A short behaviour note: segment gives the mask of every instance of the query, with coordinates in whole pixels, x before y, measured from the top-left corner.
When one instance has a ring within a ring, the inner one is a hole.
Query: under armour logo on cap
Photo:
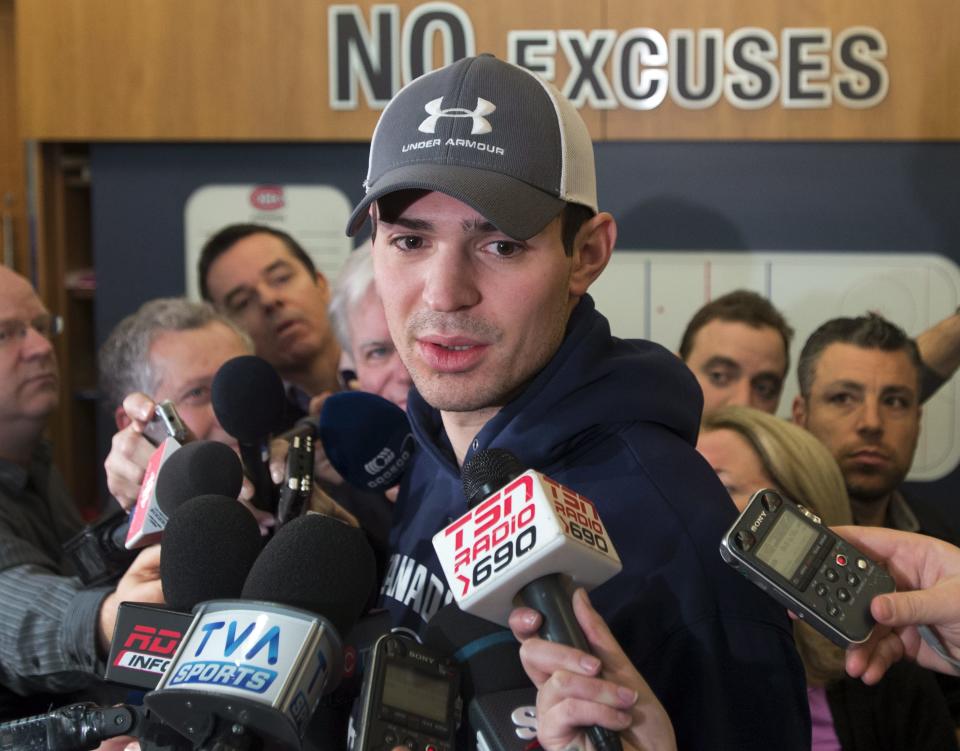
[[[486,134],[492,132],[492,127],[485,116],[491,114],[496,110],[496,106],[485,99],[478,97],[476,106],[473,111],[462,108],[441,109],[443,97],[439,97],[428,102],[424,107],[429,116],[419,126],[418,131],[425,133],[433,134],[439,119],[443,117],[470,117],[473,121],[470,135]]]

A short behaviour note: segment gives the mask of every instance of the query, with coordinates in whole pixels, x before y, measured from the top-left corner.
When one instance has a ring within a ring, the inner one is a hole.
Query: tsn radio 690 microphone
[[[581,586],[589,590],[617,574],[623,568],[593,502],[532,469],[526,470],[510,452],[498,448],[477,452],[463,470],[463,483],[470,510],[433,537],[433,544],[454,597],[463,610],[506,626],[516,599],[543,614],[540,637],[590,652],[590,647],[572,610],[571,589]],[[597,751],[620,748],[618,734],[595,725],[587,730]]]
[[[254,355],[245,355],[226,361],[215,374],[211,387],[211,399],[215,415],[223,428],[238,441],[243,462],[255,489],[254,502],[261,510],[276,512],[277,492],[269,473],[269,442],[272,435],[280,429],[283,420],[286,402],[282,380],[272,366],[264,360]]]
[[[342,670],[341,633],[347,632],[357,620],[375,583],[375,560],[362,532],[323,515],[309,514],[283,526],[265,548],[251,570],[243,589],[244,600],[205,602],[198,607],[196,617],[156,691],[145,696],[147,707],[197,745],[217,749],[268,748],[300,749],[303,731],[322,694],[335,687]]]

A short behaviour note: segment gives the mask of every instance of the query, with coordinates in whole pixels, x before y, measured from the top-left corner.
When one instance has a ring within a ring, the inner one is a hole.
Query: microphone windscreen
[[[220,495],[235,499],[239,495],[243,479],[242,463],[236,453],[226,444],[215,441],[195,441],[186,444],[169,456],[159,471],[156,483],[156,498],[160,509],[169,517],[186,501],[201,495]]]
[[[246,355],[230,359],[222,365],[215,375],[211,387],[211,400],[215,415],[223,428],[240,442],[250,444],[258,442],[281,428],[284,415],[285,397],[282,380],[273,367],[263,359],[253,355]]]
[[[520,644],[514,637],[511,631],[486,620],[466,613],[460,609],[456,603],[449,603],[438,610],[428,623],[424,633],[424,644],[452,657],[462,665],[461,694],[465,706],[476,696],[513,689],[528,688],[533,685],[522,667],[519,655]]]
[[[307,610],[326,617],[342,638],[351,629],[361,614],[376,583],[376,568],[374,555],[363,531],[327,516],[311,513],[292,520],[280,528],[264,548],[250,571],[242,591],[243,598],[262,600]]]
[[[335,393],[325,400],[319,418],[317,433],[330,463],[345,480],[355,487],[374,490],[385,490],[399,482],[412,453],[414,442],[406,412],[395,404],[375,394],[357,391]]]
[[[515,478],[524,473],[526,469],[512,453],[504,449],[492,448],[478,451],[464,465],[461,473],[464,493],[470,508],[486,498]]]
[[[165,600],[170,608],[189,612],[197,603],[213,599],[235,599],[240,597],[245,579],[262,547],[259,527],[250,511],[235,499],[216,495],[199,496],[183,503],[169,519],[164,531],[160,568],[161,582]]]

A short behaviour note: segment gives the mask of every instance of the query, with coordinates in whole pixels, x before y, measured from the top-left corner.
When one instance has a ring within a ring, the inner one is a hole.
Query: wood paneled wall
[[[339,110],[330,106],[328,3],[312,0],[31,0],[17,3],[17,51],[21,131],[24,137],[46,140],[368,140],[378,113],[361,95],[357,110]],[[582,108],[593,135],[597,140],[670,139],[957,139],[960,135],[960,46],[960,4],[954,0],[918,0],[909,4],[892,0],[808,0],[798,3],[777,3],[766,0],[608,0],[578,4],[556,0],[534,3],[490,0],[457,4],[473,29],[476,49],[506,56],[509,30],[610,30],[617,36],[637,27],[654,28],[667,38],[670,29],[721,29],[725,35],[745,26],[766,29],[779,41],[782,28],[827,28],[835,37],[845,29],[868,25],[881,33],[889,48],[883,65],[889,74],[889,91],[878,105],[860,110],[836,103],[819,109],[787,109],[778,100],[759,110],[738,109],[723,99],[705,109],[684,109],[669,98],[653,110]],[[556,48],[556,83],[562,84],[570,69],[560,44]],[[405,1],[394,4],[400,25],[422,3]],[[375,3],[354,4],[367,24]],[[612,53],[603,70],[610,80],[614,62]]]

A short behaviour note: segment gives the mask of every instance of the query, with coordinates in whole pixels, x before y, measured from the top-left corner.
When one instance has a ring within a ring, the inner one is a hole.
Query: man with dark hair
[[[268,226],[255,224],[237,224],[225,227],[209,239],[202,250],[198,266],[201,294],[245,329],[252,337],[257,354],[272,364],[284,380],[297,389],[297,401],[305,410],[311,397],[338,389],[337,372],[340,350],[329,324],[326,310],[329,299],[328,283],[301,246],[288,234]]]
[[[50,445],[43,439],[47,420],[58,404],[58,367],[51,339],[61,330],[62,321],[48,312],[26,279],[0,265],[0,600],[4,604],[0,623],[0,719],[12,719],[48,710],[52,702],[69,703],[69,698],[52,696],[100,687],[104,661],[112,635],[120,601],[163,602],[159,573],[159,550],[155,546],[142,552],[115,586],[84,588],[61,546],[84,526],[79,514],[51,460]]]
[[[902,329],[873,313],[864,316],[835,318],[823,324],[806,340],[797,365],[800,392],[793,404],[793,420],[813,433],[833,454],[844,476],[855,520],[859,524],[925,532],[957,543],[957,532],[942,510],[906,500],[898,490],[912,463],[920,429],[921,413],[920,398],[922,363],[917,345]]]
[[[694,314],[682,337],[678,353],[694,374],[704,392],[704,415],[726,405],[749,406],[770,413],[776,412],[789,366],[789,347],[794,332],[780,312],[764,297],[749,290],[735,290],[707,303]]]
[[[573,726],[566,748],[586,747],[582,725],[598,724],[621,733],[629,749],[652,727],[645,700],[652,692],[670,715],[680,749],[807,749],[811,737],[802,672],[782,610],[722,564],[715,547],[734,514],[716,477],[694,449],[701,404],[696,382],[678,359],[651,342],[616,340],[586,291],[608,263],[617,234],[613,216],[598,209],[592,144],[586,126],[569,100],[527,70],[485,55],[461,60],[410,82],[385,108],[372,140],[365,196],[352,213],[347,233],[355,234],[368,217],[372,220],[374,272],[393,342],[414,381],[407,408],[418,443],[394,510],[389,564],[380,597],[397,625],[421,631],[440,606],[452,599],[431,543],[432,536],[467,511],[460,475],[462,465],[484,448],[504,448],[594,502],[625,568],[590,596],[635,669],[618,671],[606,650],[594,657],[531,637],[537,626],[529,620],[523,651],[537,663],[535,682],[544,701],[579,698],[576,718],[538,706],[539,729],[546,740]],[[589,666],[588,674],[564,671],[571,665]]]

